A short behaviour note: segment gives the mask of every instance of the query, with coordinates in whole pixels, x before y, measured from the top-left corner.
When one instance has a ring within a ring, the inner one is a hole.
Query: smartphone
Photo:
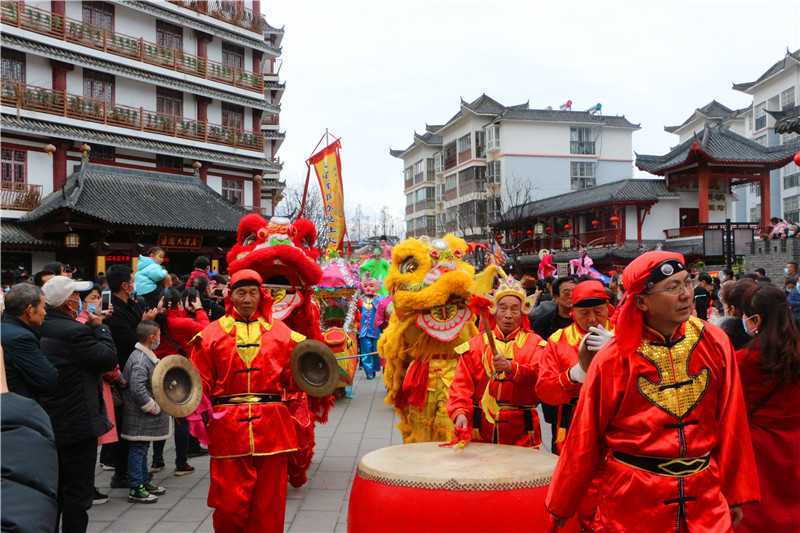
[[[105,290],[101,292],[101,304],[100,309],[101,313],[105,313],[109,311],[111,306],[111,290]]]

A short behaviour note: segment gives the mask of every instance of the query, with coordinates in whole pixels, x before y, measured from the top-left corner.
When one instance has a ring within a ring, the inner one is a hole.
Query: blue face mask
[[[97,310],[97,308],[96,304],[88,304],[86,308],[88,313],[92,314],[96,314]]]

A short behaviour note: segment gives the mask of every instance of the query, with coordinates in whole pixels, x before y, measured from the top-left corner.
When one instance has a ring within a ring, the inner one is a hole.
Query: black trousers
[[[94,484],[95,464],[97,452],[97,438],[91,438],[67,445],[58,447],[59,476],[58,491],[58,504],[59,518],[63,533],[85,533],[88,525],[88,511],[92,505],[94,492]]]

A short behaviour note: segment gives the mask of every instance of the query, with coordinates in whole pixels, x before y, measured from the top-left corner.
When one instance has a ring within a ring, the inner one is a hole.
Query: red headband
[[[594,280],[587,280],[577,284],[573,290],[572,295],[572,300],[573,306],[581,307],[599,305],[603,303],[608,302],[609,298],[604,286],[600,281]],[[584,302],[591,305],[578,305]]]

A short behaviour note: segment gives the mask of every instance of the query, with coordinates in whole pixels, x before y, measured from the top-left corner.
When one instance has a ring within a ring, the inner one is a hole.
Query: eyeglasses
[[[655,290],[648,290],[645,294],[665,293],[673,295],[677,295],[683,292],[688,292],[692,291],[693,287],[693,281],[689,278],[687,278],[683,281],[676,281],[672,283],[661,289]]]

